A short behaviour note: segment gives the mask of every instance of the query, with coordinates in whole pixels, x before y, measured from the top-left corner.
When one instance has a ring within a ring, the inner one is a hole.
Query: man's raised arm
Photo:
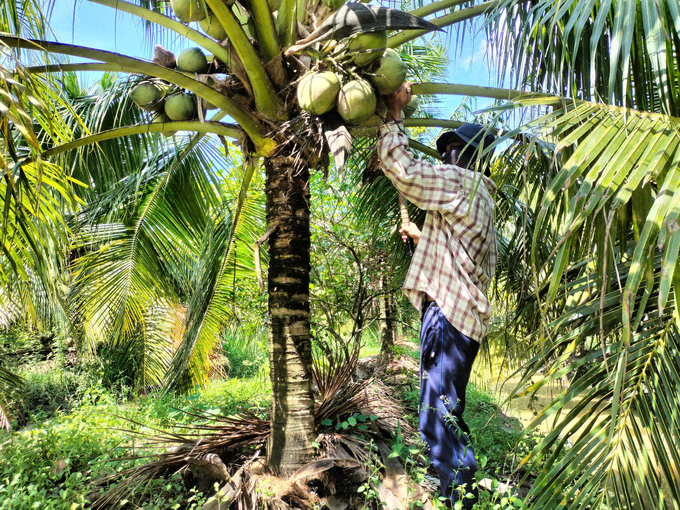
[[[463,182],[460,170],[451,165],[437,165],[415,158],[408,148],[408,138],[404,131],[401,119],[401,111],[411,98],[411,82],[406,82],[395,92],[386,97],[388,109],[386,125],[381,126],[377,148],[381,168],[399,191],[410,201],[422,210],[445,210],[452,207],[455,198],[459,196]]]

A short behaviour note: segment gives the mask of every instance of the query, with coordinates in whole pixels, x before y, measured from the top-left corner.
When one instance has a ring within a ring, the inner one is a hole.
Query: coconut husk
[[[380,167],[378,154],[376,148],[374,147],[371,153],[371,155],[362,173],[362,185],[366,185],[370,184],[376,180],[384,175],[384,173]]]
[[[161,45],[155,45],[154,50],[154,55],[152,61],[155,64],[168,68],[172,69],[176,68],[176,60],[175,56],[171,51],[167,50]]]

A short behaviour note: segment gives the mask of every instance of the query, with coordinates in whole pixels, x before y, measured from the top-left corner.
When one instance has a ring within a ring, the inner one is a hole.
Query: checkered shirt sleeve
[[[420,239],[402,289],[418,310],[427,294],[435,299],[449,322],[461,332],[476,341],[481,341],[486,333],[493,309],[486,295],[497,262],[496,238],[493,222],[495,204],[491,195],[496,188],[493,182],[479,173],[452,165],[434,165],[416,158],[408,150],[408,138],[404,132],[402,122],[391,122],[381,127],[377,149],[381,168],[397,189],[410,201],[427,212]]]

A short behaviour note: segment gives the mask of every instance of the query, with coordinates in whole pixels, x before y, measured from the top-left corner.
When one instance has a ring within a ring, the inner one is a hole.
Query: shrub
[[[223,334],[221,343],[223,351],[228,361],[228,365],[227,370],[230,377],[234,377],[247,378],[255,375],[266,366],[268,355],[266,328],[257,323],[254,327],[248,328],[240,328],[226,329]]]

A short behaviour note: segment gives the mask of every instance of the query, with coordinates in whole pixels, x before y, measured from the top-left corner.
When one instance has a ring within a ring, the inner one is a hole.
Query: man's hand
[[[411,82],[408,81],[403,83],[398,90],[386,96],[386,102],[388,111],[387,118],[388,121],[392,120],[397,121],[401,119],[401,111],[411,100]]]
[[[411,222],[407,223],[409,224],[404,223],[399,231],[402,236],[403,241],[406,243],[409,237],[413,239],[414,245],[418,244],[421,234],[421,232],[415,224]]]

